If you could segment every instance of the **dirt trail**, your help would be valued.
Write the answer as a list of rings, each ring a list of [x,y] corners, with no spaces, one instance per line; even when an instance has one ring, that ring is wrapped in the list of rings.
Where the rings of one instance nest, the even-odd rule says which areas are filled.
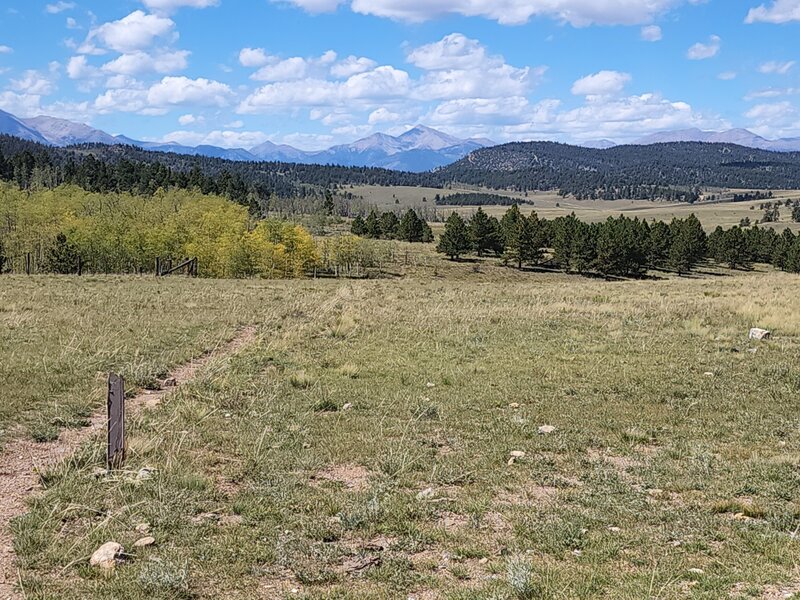
[[[10,527],[11,520],[26,513],[26,500],[40,488],[38,472],[49,469],[72,455],[79,446],[94,436],[104,432],[107,418],[105,406],[93,414],[88,427],[63,431],[58,440],[50,443],[37,443],[25,437],[19,437],[7,443],[0,457],[0,600],[21,600],[22,596],[16,589],[18,576]],[[182,384],[194,379],[200,370],[213,359],[235,353],[255,339],[256,327],[249,327],[239,332],[233,340],[177,368],[171,372],[160,389],[141,393],[134,398],[127,400],[126,407],[127,414],[131,416],[143,408],[153,407]]]

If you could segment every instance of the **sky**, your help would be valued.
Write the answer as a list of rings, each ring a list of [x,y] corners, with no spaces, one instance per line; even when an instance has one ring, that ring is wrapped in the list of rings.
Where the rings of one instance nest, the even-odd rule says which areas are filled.
[[[576,142],[603,139],[624,142],[658,131],[697,127],[708,131],[742,127],[769,138],[800,136],[800,70],[795,43],[800,28],[800,0],[404,0],[4,0],[0,12],[0,109],[24,118],[43,114],[87,123],[110,133],[146,140],[249,148],[267,140],[311,150],[349,142],[376,132],[398,134],[420,123],[463,138],[479,137],[501,142],[525,140]]]

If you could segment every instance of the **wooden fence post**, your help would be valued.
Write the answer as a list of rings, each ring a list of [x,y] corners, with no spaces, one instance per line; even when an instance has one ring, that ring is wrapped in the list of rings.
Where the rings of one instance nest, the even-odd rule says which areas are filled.
[[[79,256],[78,259],[77,275],[80,276],[82,275],[83,267],[83,261],[81,256]]]
[[[25,256],[25,267],[26,273],[27,275],[31,275],[31,254],[29,251]]]
[[[121,468],[124,464],[126,456],[125,421],[125,402],[124,379],[118,375],[111,373],[108,380],[108,399],[107,403],[108,415],[108,431],[107,464],[108,471]]]
[[[160,256],[156,257],[155,266],[155,274],[158,278],[161,274],[161,260]]]

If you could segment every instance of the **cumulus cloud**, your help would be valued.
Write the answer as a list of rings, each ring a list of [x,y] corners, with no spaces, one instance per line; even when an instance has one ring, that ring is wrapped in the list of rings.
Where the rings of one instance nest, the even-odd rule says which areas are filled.
[[[787,23],[793,21],[800,21],[800,0],[773,0],[769,5],[763,4],[750,10],[746,17],[745,22],[751,24],[761,22],[778,24]]]
[[[290,80],[301,79],[306,76],[308,69],[308,64],[306,60],[300,57],[294,57],[279,61],[272,64],[266,64],[250,77],[257,81],[286,81]]]
[[[770,61],[759,65],[758,69],[761,74],[773,74],[786,75],[792,68],[795,64],[795,61],[777,62],[779,61]]]
[[[228,105],[234,95],[231,89],[228,85],[215,81],[203,78],[193,79],[182,77],[165,77],[158,83],[154,85],[148,90],[147,99],[150,105],[155,107],[184,105],[224,107]]]
[[[582,78],[574,83],[571,90],[574,95],[591,96],[600,96],[616,94],[622,91],[626,85],[632,78],[630,74],[616,71],[604,70]]]
[[[48,95],[54,92],[56,88],[52,80],[35,70],[26,70],[21,78],[11,80],[10,87],[12,90],[30,95],[43,96]]]
[[[331,67],[331,73],[334,77],[341,78],[346,78],[359,73],[365,72],[374,68],[378,65],[375,61],[365,57],[356,57],[351,55]]]
[[[655,17],[683,3],[683,0],[606,0],[600,1],[578,0],[549,0],[533,2],[529,0],[439,0],[432,2],[401,0],[351,0],[350,5],[353,12],[412,22],[421,22],[449,15],[458,15],[470,17],[483,17],[508,25],[524,24],[534,17],[547,17],[578,27],[593,25],[633,25],[650,23]],[[288,0],[288,2],[313,13],[330,12],[346,2],[342,0]]]
[[[136,10],[120,20],[105,23],[91,30],[87,39],[80,51],[82,53],[92,53],[95,41],[108,48],[124,54],[149,49],[158,38],[175,38],[175,23],[169,18],[151,14],[147,14],[140,10]]]
[[[758,134],[768,138],[797,137],[800,133],[800,111],[792,102],[786,101],[758,104],[750,109],[745,115],[751,121],[747,128]]]
[[[719,52],[721,48],[721,39],[718,35],[713,35],[709,38],[709,42],[706,44],[699,42],[690,47],[687,53],[687,57],[691,60],[702,60],[715,57]]]
[[[67,64],[66,71],[69,78],[74,80],[85,79],[95,76],[97,73],[97,69],[89,65],[87,57],[84,55],[78,55],[70,58]]]
[[[180,50],[176,51],[162,51],[155,54],[140,51],[124,54],[102,66],[102,70],[107,73],[129,75],[139,75],[144,73],[153,72],[161,74],[167,74],[186,69],[188,65],[188,57],[191,52]]]
[[[266,65],[269,61],[269,57],[263,48],[243,48],[240,52],[239,57],[239,61],[242,66],[254,68]]]
[[[0,45],[0,54],[9,54],[13,52],[12,48],[6,45]]]
[[[178,121],[180,125],[185,126],[196,123],[198,119],[192,114],[186,114],[179,117]]]
[[[649,25],[642,28],[640,32],[640,36],[642,40],[650,42],[655,42],[659,41],[663,39],[663,35],[661,27],[654,25]]]

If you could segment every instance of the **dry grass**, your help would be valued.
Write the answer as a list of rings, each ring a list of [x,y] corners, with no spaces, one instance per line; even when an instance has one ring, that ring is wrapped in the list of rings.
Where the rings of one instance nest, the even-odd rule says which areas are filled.
[[[775,272],[614,283],[546,274],[521,274],[484,264],[480,269],[442,262],[409,270],[405,279],[350,282],[243,283],[241,306],[261,306],[249,316],[259,327],[259,341],[236,356],[211,364],[195,383],[182,387],[170,401],[131,423],[130,473],[149,465],[158,475],[143,482],[123,473],[99,481],[89,475],[102,461],[101,440],[81,450],[70,464],[46,475],[47,491],[14,527],[27,598],[298,598],[458,600],[540,598],[724,598],[735,593],[761,597],[797,588],[800,430],[797,421],[800,386],[800,319],[793,304],[800,295],[799,278]],[[135,553],[108,578],[92,571],[81,558],[110,538],[130,549],[140,522],[150,523],[157,546]],[[64,299],[79,293],[72,281],[51,278],[45,287]],[[762,344],[746,340],[749,327],[774,327],[774,340]],[[228,282],[178,282],[174,286],[203,286],[210,298],[229,288]],[[113,283],[135,297],[148,282],[131,278]],[[525,456],[508,465],[511,451],[524,451]],[[545,436],[537,430],[546,423],[557,428]],[[10,288],[32,285],[16,279]]]

